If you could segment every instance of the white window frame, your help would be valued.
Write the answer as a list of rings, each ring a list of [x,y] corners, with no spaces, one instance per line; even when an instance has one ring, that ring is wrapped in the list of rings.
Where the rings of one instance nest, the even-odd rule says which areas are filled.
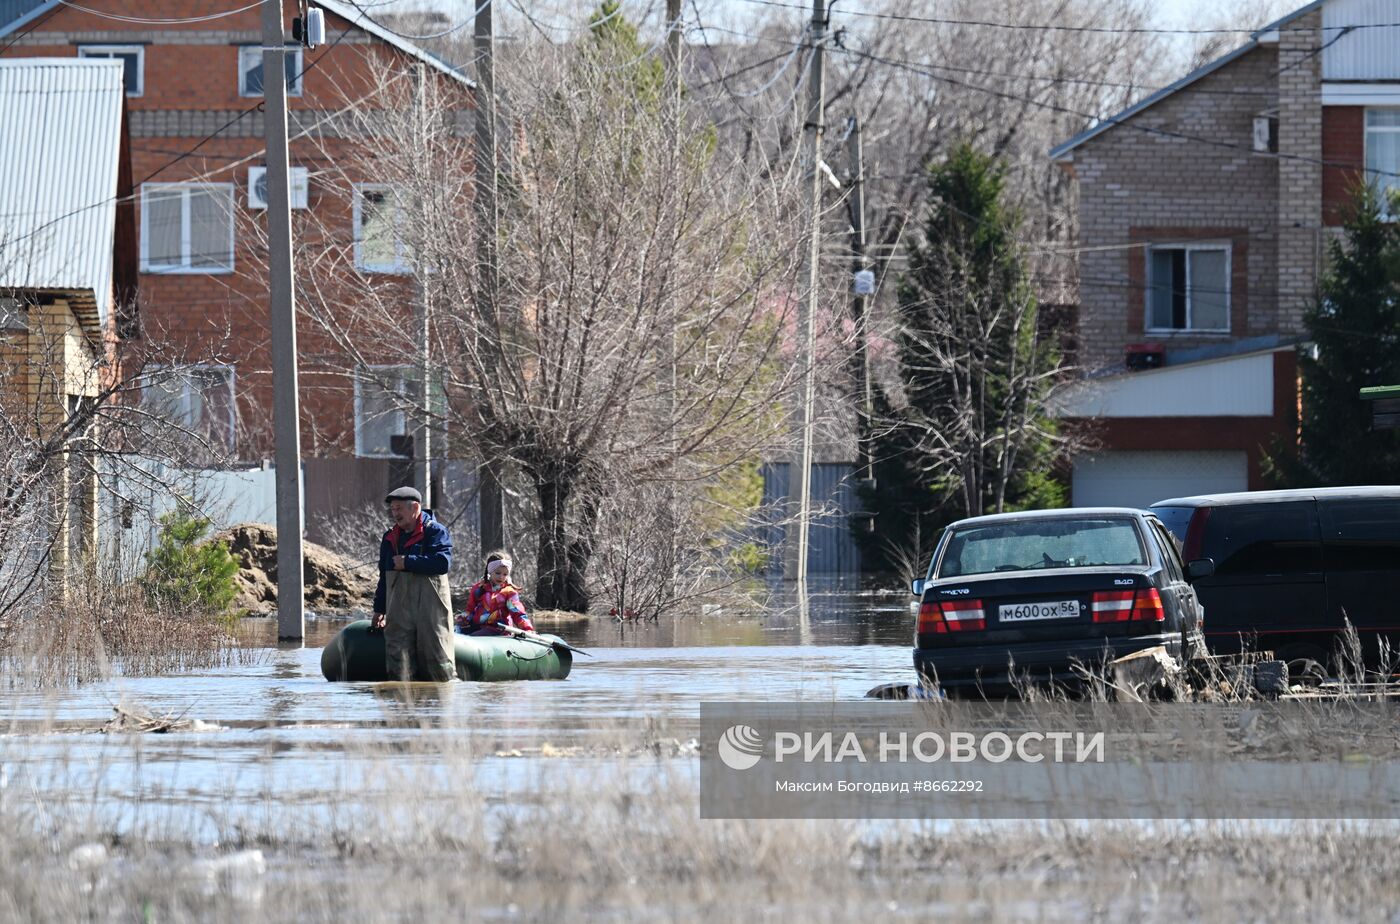
[[[1145,276],[1146,280],[1144,304],[1144,332],[1164,335],[1227,334],[1232,330],[1233,302],[1232,282],[1233,262],[1232,244],[1227,241],[1204,241],[1187,243],[1152,245],[1146,248],[1145,256],[1146,266]],[[1194,251],[1212,251],[1223,252],[1225,256],[1225,320],[1223,328],[1200,328],[1192,325],[1193,307],[1191,293],[1192,287],[1190,254]],[[1152,327],[1152,297],[1156,287],[1152,277],[1153,255],[1160,251],[1184,251],[1186,271],[1186,327]]]
[[[230,363],[197,363],[175,366],[151,366],[152,371],[179,378],[182,386],[178,405],[179,420],[172,422],[188,429],[193,428],[197,421],[191,421],[192,404],[190,393],[191,376],[187,373],[205,370],[221,370],[227,373],[227,385],[229,401],[229,425],[230,445],[222,448],[232,452],[236,450],[238,417],[237,410],[236,367]],[[150,376],[143,381],[142,389],[156,387],[149,380]],[[141,403],[145,404],[144,390]]]
[[[357,268],[366,272],[403,274],[411,271],[407,242],[403,239],[402,228],[403,209],[397,192],[392,186],[385,184],[364,183],[353,185],[353,217],[354,263]],[[394,227],[395,259],[394,263],[372,264],[365,261],[363,251],[362,225],[364,196],[366,192],[388,192],[394,198]]]
[[[143,183],[141,189],[140,248],[140,272],[157,274],[228,274],[234,271],[236,259],[235,248],[235,232],[234,187],[233,183]],[[190,190],[220,191],[228,197],[228,225],[229,259],[227,266],[192,266],[191,259]],[[149,252],[149,221],[148,192],[152,190],[164,190],[181,189],[181,250],[182,262],[178,264],[151,264]]]
[[[1384,220],[1391,222],[1400,221],[1400,215],[1390,212],[1387,190],[1400,188],[1400,177],[1371,175],[1369,169],[1371,138],[1372,134],[1400,134],[1400,125],[1386,126],[1371,126],[1370,121],[1370,114],[1375,111],[1382,110],[1400,111],[1400,107],[1392,106],[1367,106],[1363,118],[1363,168],[1367,170],[1368,179],[1377,184],[1381,197],[1381,213]],[[1400,172],[1400,164],[1397,164],[1394,172]]]
[[[145,45],[91,43],[78,45],[78,57],[97,59],[105,58],[110,59],[113,54],[120,54],[135,53],[136,57],[137,86],[134,90],[130,87],[123,87],[126,97],[140,97],[144,95],[144,57]]]
[[[262,64],[262,45],[239,45],[237,82],[240,97],[255,98],[262,98],[265,92],[261,89],[251,92],[247,88],[246,76],[251,67],[245,64],[245,60],[256,55],[256,65]],[[287,43],[286,48],[287,53],[295,55],[297,61],[295,82],[287,87],[287,96],[292,97],[302,97],[303,91],[305,60],[302,47],[294,43]]]
[[[390,452],[382,453],[372,453],[365,449],[362,428],[364,421],[364,387],[370,383],[371,374],[376,373],[382,378],[384,373],[396,372],[402,385],[406,387],[411,384],[410,376],[413,370],[412,365],[402,364],[388,364],[384,365],[365,365],[360,367],[354,379],[354,424],[355,456],[363,458],[374,458],[387,459],[402,458]],[[393,412],[401,421],[400,432],[404,432],[408,422],[406,407],[402,407]]]

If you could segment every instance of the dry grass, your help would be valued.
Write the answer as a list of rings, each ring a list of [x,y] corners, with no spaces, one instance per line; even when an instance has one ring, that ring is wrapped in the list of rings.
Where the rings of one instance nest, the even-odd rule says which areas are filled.
[[[131,676],[160,674],[227,664],[241,656],[235,642],[236,622],[218,617],[173,612],[152,605],[136,585],[111,585],[99,580],[73,587],[64,603],[39,604],[17,618],[0,637],[0,688],[54,687],[103,680],[115,673]]]
[[[691,759],[507,761],[515,781],[506,793],[483,782],[480,751],[450,742],[358,753],[369,762],[327,792],[323,806],[284,803],[269,793],[238,810],[211,792],[203,812],[192,812],[173,798],[112,826],[82,801],[26,789],[18,775],[0,793],[0,920],[306,921],[561,920],[579,917],[608,921],[696,920],[855,921],[948,918],[963,920],[1257,920],[1279,915],[1323,922],[1375,917],[1400,905],[1400,862],[1393,828],[1340,823],[1287,825],[1075,823],[969,824],[699,820]],[[108,759],[128,760],[119,747]]]

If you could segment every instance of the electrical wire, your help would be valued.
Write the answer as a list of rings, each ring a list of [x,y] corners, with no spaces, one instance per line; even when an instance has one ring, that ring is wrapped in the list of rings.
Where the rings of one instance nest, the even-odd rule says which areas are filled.
[[[474,24],[476,16],[482,13],[492,4],[493,0],[485,0],[473,11],[472,15],[456,25],[439,32],[422,35],[412,35],[400,32],[369,16],[367,10],[356,0],[344,0],[351,6],[360,11],[363,17],[378,27],[402,39],[410,41],[421,41],[437,39],[453,34],[465,28]]]
[[[138,181],[133,183],[133,192],[127,196],[113,196],[73,209],[50,220],[23,235],[0,242],[6,248],[35,236],[58,223],[83,212],[108,205],[135,201],[141,195],[140,187],[173,165],[196,153],[202,146],[233,125],[262,108],[261,102],[244,110],[181,154],[169,160]],[[250,161],[265,154],[265,148],[253,154],[183,182],[197,182]],[[363,10],[360,16],[338,35],[335,40],[325,47],[326,52],[334,48],[355,28],[364,16]],[[298,81],[328,57],[324,53],[305,66],[297,76]],[[297,134],[297,138],[303,137],[334,116],[326,116],[310,127]],[[382,91],[381,85],[362,98]]]
[[[1314,164],[1326,167],[1351,170],[1356,168],[1355,164],[1330,161],[1298,154],[1256,151],[1252,147],[1221,140],[1192,135],[1188,133],[1141,124],[1129,115],[1121,114],[1104,118],[1068,107],[952,78],[900,61],[852,49],[838,49],[839,51],[955,86],[1003,99],[1027,104],[1042,109],[1087,119],[1097,127],[1105,125],[1121,126],[1140,132],[1244,153],[1252,156]],[[1400,172],[1371,169],[1367,173],[1378,176],[1400,177]]]
[[[776,71],[761,85],[753,90],[740,92],[734,90],[726,84],[727,77],[718,78],[718,82],[725,83],[725,90],[732,96],[740,98],[753,98],[761,95],[773,86],[789,68],[798,55],[802,48],[806,46],[805,42],[809,29],[805,26],[803,31]]]
[[[1022,24],[980,20],[922,16],[855,10],[842,10],[840,14],[905,22],[981,27],[1020,31],[1050,31],[1076,33],[1121,34],[1198,35],[1233,34],[1251,34],[1259,30],[1249,28],[1190,29],[1155,27],[1114,27],[1072,26],[1050,23],[1030,23]],[[747,3],[796,10],[809,11],[809,7],[802,4],[780,0],[740,0]],[[1400,28],[1400,22],[1323,27],[1323,31],[1338,29]]]
[[[105,19],[133,24],[152,25],[169,25],[202,23],[216,20],[239,14],[260,6],[267,0],[259,0],[239,8],[201,16],[180,18],[154,18],[130,16],[92,9],[67,0],[59,0],[60,5],[94,16]]]

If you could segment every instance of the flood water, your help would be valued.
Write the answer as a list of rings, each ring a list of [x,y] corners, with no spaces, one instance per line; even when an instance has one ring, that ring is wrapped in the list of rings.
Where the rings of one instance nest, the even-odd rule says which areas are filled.
[[[232,666],[157,677],[122,677],[62,691],[18,691],[7,695],[0,719],[0,795],[20,782],[52,801],[89,804],[116,830],[141,828],[143,805],[184,812],[180,824],[195,836],[217,837],[231,811],[254,810],[274,792],[279,802],[314,814],[328,788],[360,785],[389,747],[403,746],[398,762],[434,774],[440,749],[470,749],[475,780],[508,802],[516,785],[540,791],[539,771],[521,769],[541,754],[570,752],[595,756],[662,741],[658,756],[687,756],[703,701],[851,701],[880,683],[911,680],[912,613],[907,595],[834,590],[811,595],[806,619],[795,606],[737,611],[732,609],[623,627],[608,618],[539,625],[593,655],[575,657],[571,675],[564,681],[431,685],[329,683],[320,675],[320,651],[345,621],[310,619],[304,645],[277,645],[275,619],[246,619],[243,648]],[[144,715],[198,720],[200,726],[164,734],[101,734],[116,706]],[[698,760],[674,761],[684,776],[698,775]]]

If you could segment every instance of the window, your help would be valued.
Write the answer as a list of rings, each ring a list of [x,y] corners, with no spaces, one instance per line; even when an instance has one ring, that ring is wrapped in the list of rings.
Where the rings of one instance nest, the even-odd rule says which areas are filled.
[[[408,268],[408,252],[402,236],[403,213],[396,194],[387,186],[360,185],[355,187],[354,206],[354,249],[356,267],[373,272],[406,272]]]
[[[124,67],[124,79],[125,95],[129,97],[139,97],[143,95],[144,65],[144,47],[139,45],[88,45],[78,47],[78,57],[83,58],[122,60]]]
[[[1118,565],[1141,565],[1147,563],[1134,521],[1121,518],[1057,517],[1007,521],[955,530],[948,541],[939,569],[941,578],[1009,571]]]
[[[258,97],[264,94],[262,46],[241,46],[239,50],[239,92],[242,97]],[[286,49],[285,62],[285,76],[288,96],[302,96],[302,51],[300,46],[289,44]]]
[[[1172,581],[1184,581],[1184,567],[1179,555],[1180,545],[1178,541],[1163,525],[1154,522],[1151,527],[1158,539],[1163,551],[1163,556],[1167,572]]]
[[[1230,253],[1228,245],[1205,245],[1154,247],[1148,250],[1148,329],[1158,331],[1229,331],[1229,303]]]
[[[1400,142],[1400,108],[1367,108],[1366,113],[1366,133],[1365,142],[1366,166],[1370,176],[1383,193],[1383,213],[1392,220],[1399,217],[1390,206],[1387,194],[1400,191]]]
[[[412,431],[411,414],[418,400],[416,371],[411,365],[363,366],[355,379],[355,451],[358,456],[376,458],[396,458],[391,437],[404,435]],[[429,377],[432,385],[430,401],[435,419],[440,422],[446,410],[445,392],[441,378],[436,375]],[[443,447],[446,434],[439,424],[434,426],[430,437],[435,447]]]
[[[1316,505],[1311,501],[1246,505],[1225,505],[1212,509],[1207,524],[1201,555],[1214,561],[1216,577],[1245,577],[1284,574],[1313,574],[1321,572],[1321,549]]]
[[[186,430],[207,447],[223,453],[233,452],[236,426],[236,408],[234,398],[234,368],[227,365],[193,365],[182,367],[171,367],[154,371],[145,380],[142,395],[142,407],[155,417]]]
[[[234,235],[232,184],[143,184],[141,215],[141,270],[147,272],[190,273],[222,273],[232,271]]]
[[[1326,501],[1322,504],[1323,529],[1327,551],[1328,572],[1347,571],[1387,571],[1400,572],[1400,500],[1385,498]]]
[[[377,366],[362,368],[355,382],[355,451],[358,456],[380,458],[393,457],[391,438],[405,433],[407,428],[406,408],[410,399],[408,394],[410,368],[406,366]]]

